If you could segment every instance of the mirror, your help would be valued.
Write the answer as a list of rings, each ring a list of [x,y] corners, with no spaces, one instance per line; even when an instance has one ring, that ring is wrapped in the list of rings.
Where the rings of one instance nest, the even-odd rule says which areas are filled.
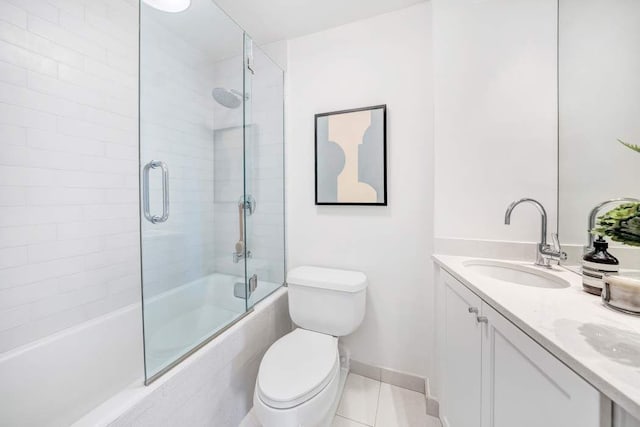
[[[640,151],[635,151],[631,145],[640,146],[640,0],[559,0],[559,50],[558,54],[559,102],[559,231],[564,250],[569,254],[568,265],[580,265],[588,237],[588,219],[591,210],[603,201],[623,197],[640,198]],[[634,246],[614,240],[634,239],[612,224],[609,228],[611,235],[605,238],[609,243],[609,252],[619,259],[621,269],[640,269],[640,246]],[[613,203],[602,207],[599,216],[617,207],[620,203]]]

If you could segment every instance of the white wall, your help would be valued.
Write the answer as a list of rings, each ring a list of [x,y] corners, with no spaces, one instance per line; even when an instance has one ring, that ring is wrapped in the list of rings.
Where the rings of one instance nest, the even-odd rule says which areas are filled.
[[[137,1],[131,0],[62,0],[40,1],[0,0],[0,353],[139,300],[137,132]]]
[[[353,360],[424,376],[426,372],[430,326],[427,302],[433,285],[430,259],[432,242],[433,149],[430,3],[422,3],[416,6],[289,41],[286,150],[288,238],[288,268],[309,264],[365,271],[369,279],[366,316],[360,329],[343,340],[351,348]],[[314,206],[314,114],[377,104],[388,104],[388,207]]]
[[[476,239],[537,242],[540,230],[539,213],[531,206],[519,206],[513,215],[511,226],[504,226],[504,212],[510,201],[524,197],[531,197],[540,201],[548,211],[550,232],[556,228],[557,137],[556,74],[556,0],[434,0],[435,134],[435,234],[437,238]]]

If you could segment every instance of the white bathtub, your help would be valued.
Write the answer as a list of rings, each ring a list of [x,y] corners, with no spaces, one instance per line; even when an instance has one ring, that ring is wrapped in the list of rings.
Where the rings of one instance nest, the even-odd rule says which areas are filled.
[[[142,316],[140,304],[134,304],[4,354],[0,356],[0,426],[68,426],[80,419],[90,420],[104,415],[89,413],[109,400],[108,412],[113,412],[114,408],[131,406],[129,396],[140,396],[143,380]],[[192,347],[213,333],[212,325],[223,325],[244,313],[244,300],[233,297],[233,284],[242,278],[214,274],[153,298],[145,307],[147,319],[157,323],[156,334],[147,337],[147,345],[161,354],[148,360],[160,367],[166,365],[167,355],[173,358],[180,356],[186,347]],[[277,289],[277,284],[263,282],[250,300],[260,299]]]
[[[145,305],[145,345],[147,370],[150,375],[160,371],[190,350],[203,342],[217,331],[244,314],[246,310],[245,300],[234,296],[234,284],[245,282],[243,277],[214,273],[152,298]],[[279,285],[275,283],[260,281],[258,287],[248,301],[249,307],[275,290]]]
[[[142,381],[143,366],[141,313],[140,304],[135,304],[105,315],[4,354],[0,358],[0,426],[67,426],[104,401],[133,383]]]

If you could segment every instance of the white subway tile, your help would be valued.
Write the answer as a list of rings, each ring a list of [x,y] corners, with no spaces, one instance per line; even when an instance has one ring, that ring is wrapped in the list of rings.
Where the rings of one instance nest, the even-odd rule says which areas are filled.
[[[107,143],[105,146],[105,155],[110,158],[119,159],[137,159],[138,155],[138,149],[136,146],[126,145]]]
[[[9,186],[4,186],[0,185],[0,206],[24,206],[26,203],[26,201],[23,189],[19,187]]]
[[[139,192],[137,188],[133,189],[105,189],[105,203],[138,203],[139,199]],[[137,166],[136,169],[137,172]]]
[[[16,247],[10,248],[0,249],[0,269],[19,266],[27,263],[27,254],[26,247]]]
[[[38,73],[56,77],[58,72],[56,61],[41,55],[7,42],[0,40],[0,60]]]
[[[106,250],[96,254],[89,254],[84,256],[84,265],[86,269],[95,269],[111,265],[125,262],[138,256],[138,248],[118,248],[120,249]]]
[[[4,331],[18,326],[28,322],[30,318],[30,309],[27,305],[6,310],[0,311],[0,331]]]
[[[0,289],[0,312],[6,309],[20,306],[42,299],[49,297],[58,293],[58,278],[40,281],[35,283],[27,284],[5,289]]]
[[[81,19],[84,17],[84,13],[85,9],[83,2],[78,0],[47,0],[56,7],[62,12],[71,14]]]
[[[101,92],[97,90],[91,90],[80,86],[71,82],[65,82],[57,79],[33,72],[29,72],[27,78],[27,83],[29,88],[45,93],[56,96],[60,98],[76,102],[80,104],[96,107],[102,107],[106,105],[106,96]]]
[[[59,45],[45,38],[12,24],[0,21],[0,39],[49,58],[80,68],[84,67],[84,55]]]
[[[0,0],[0,19],[13,24],[21,27],[26,29],[27,23],[27,12],[23,9],[11,4],[5,0]]]
[[[137,136],[137,131],[138,125],[136,116],[130,115],[129,116],[91,107],[85,107],[84,117],[87,121],[105,126],[119,129],[131,132],[131,135]]]
[[[11,64],[4,62],[0,61],[0,80],[9,83],[16,85],[22,86],[26,86],[27,82],[27,70],[23,68],[15,66]]]
[[[52,278],[56,278],[76,273],[83,270],[83,266],[81,257],[76,258],[68,258],[41,263],[35,268],[31,265],[20,266],[0,270],[0,289],[4,289],[37,282]]]
[[[105,202],[105,190],[92,188],[42,187],[29,187],[24,190],[26,194],[26,202],[30,205],[85,205]]]
[[[0,102],[16,105],[48,113],[65,116],[76,117],[81,116],[84,112],[84,107],[76,103],[48,95],[16,85],[0,82]]]
[[[95,14],[102,15],[107,15],[109,10],[108,5],[109,0],[83,0],[86,10],[87,10]]]
[[[83,238],[97,236],[105,236],[127,232],[137,232],[138,226],[138,220],[137,216],[125,219],[99,220],[93,220],[93,218],[87,218],[87,220],[82,222],[69,222],[58,225],[58,237],[61,239],[68,239]]]
[[[42,262],[82,255],[90,253],[95,253],[104,249],[105,243],[103,239],[90,238],[92,239],[87,239],[60,241],[30,245],[28,248],[28,258],[30,263],[35,264]]]
[[[56,225],[48,224],[44,224],[40,225],[31,225],[16,227],[0,227],[0,248],[22,246],[34,243],[44,242],[54,240],[57,238],[57,234]]]
[[[6,124],[16,126],[28,127],[42,130],[55,131],[57,125],[55,116],[51,114],[15,105],[8,104],[0,102],[0,124]]]
[[[0,124],[0,144],[17,145],[26,145],[26,128],[14,126],[10,125]]]
[[[94,42],[90,41],[71,32],[67,29],[47,21],[34,16],[29,16],[28,21],[28,29],[32,32],[61,45],[93,58],[106,60],[106,50],[101,46]],[[68,16],[71,21],[76,23],[77,19],[71,15],[66,15],[62,12],[61,17]]]
[[[79,120],[62,117],[58,117],[58,132],[65,135],[87,138],[118,144],[132,145],[137,142],[137,137],[135,132],[121,130]]]
[[[40,319],[63,312],[67,310],[83,306],[85,304],[107,297],[107,287],[104,285],[93,285],[83,287],[74,291],[54,295],[48,298],[37,301],[31,304],[31,321]]]
[[[139,279],[137,109],[137,1],[109,0],[0,0],[0,171],[0,353],[132,302],[140,299]]]
[[[17,225],[17,226],[37,224],[58,223],[83,219],[83,213],[82,208],[73,206],[23,207],[11,207],[0,207],[0,227],[12,226]]]
[[[12,3],[28,12],[28,13],[39,17],[47,20],[53,23],[58,23],[58,9],[54,6],[47,2],[40,0],[6,0],[7,2]]]
[[[27,134],[28,146],[45,150],[66,152],[96,156],[105,154],[105,143],[94,139],[86,138],[81,138],[33,129],[28,129]]]

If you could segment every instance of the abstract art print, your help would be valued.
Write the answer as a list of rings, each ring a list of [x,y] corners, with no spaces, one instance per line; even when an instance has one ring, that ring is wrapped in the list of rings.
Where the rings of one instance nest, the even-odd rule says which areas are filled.
[[[315,154],[316,158],[315,173],[315,205],[387,205],[386,154],[386,105],[368,107],[325,113],[315,115]]]

